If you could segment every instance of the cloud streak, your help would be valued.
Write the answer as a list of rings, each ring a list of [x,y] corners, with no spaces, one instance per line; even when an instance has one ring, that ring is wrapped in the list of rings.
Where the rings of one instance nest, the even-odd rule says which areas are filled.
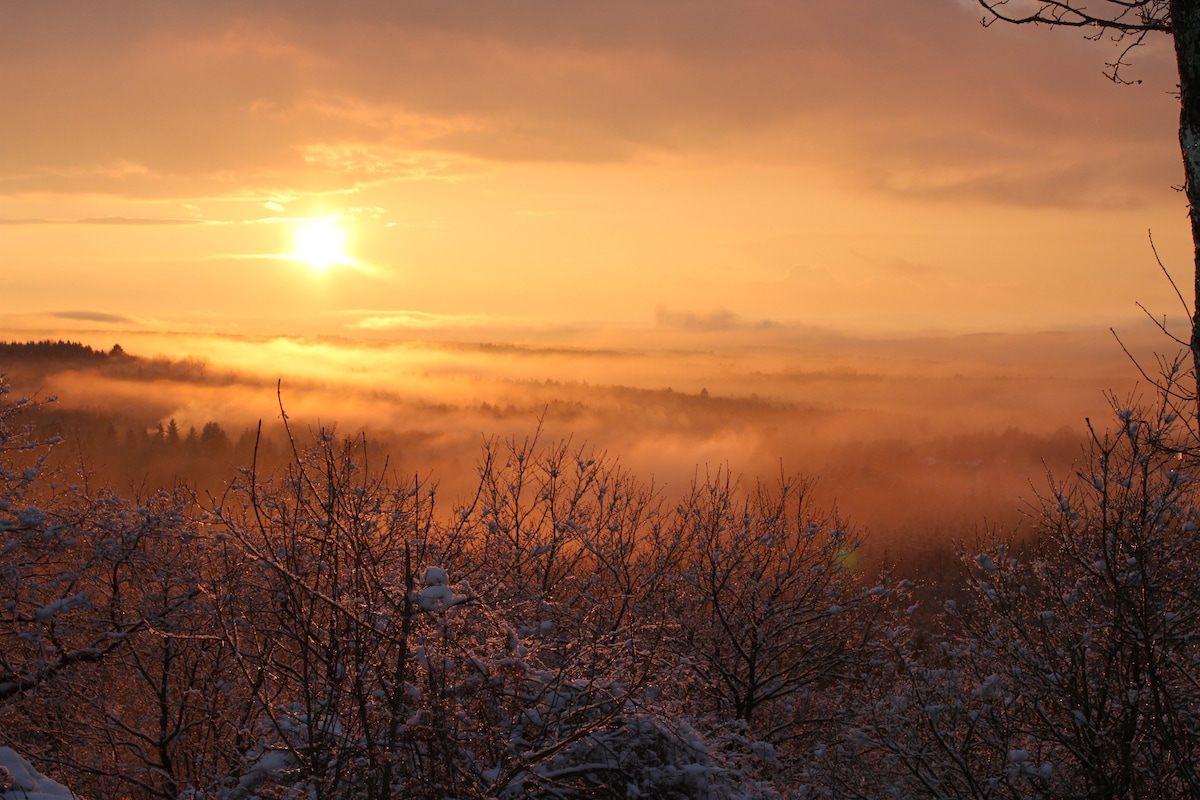
[[[134,218],[118,216],[111,217],[93,217],[77,219],[14,218],[0,218],[0,225],[69,225],[156,226],[192,225],[213,224],[212,221],[199,219],[171,218]]]
[[[90,322],[97,322],[113,324],[134,325],[138,323],[132,318],[124,315],[105,312],[82,310],[53,312],[47,315],[55,319]]]
[[[725,309],[719,309],[704,313],[669,309],[660,305],[656,310],[656,322],[661,327],[692,331],[718,332],[742,329],[757,330],[769,329],[779,327],[780,323],[770,320],[745,321],[737,314]]]

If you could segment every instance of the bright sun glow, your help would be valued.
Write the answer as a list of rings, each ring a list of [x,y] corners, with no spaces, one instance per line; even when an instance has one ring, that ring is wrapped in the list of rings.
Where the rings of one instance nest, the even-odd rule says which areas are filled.
[[[349,260],[345,252],[345,234],[339,227],[335,218],[322,218],[310,220],[297,225],[294,235],[294,254],[295,258],[308,264],[313,270],[322,271],[335,265],[348,263]]]

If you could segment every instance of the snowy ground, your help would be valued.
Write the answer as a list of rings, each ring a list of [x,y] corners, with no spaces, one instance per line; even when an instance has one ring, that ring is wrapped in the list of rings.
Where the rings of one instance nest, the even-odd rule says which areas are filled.
[[[20,798],[24,800],[73,800],[76,796],[62,785],[38,773],[29,762],[8,747],[0,747],[0,800]]]

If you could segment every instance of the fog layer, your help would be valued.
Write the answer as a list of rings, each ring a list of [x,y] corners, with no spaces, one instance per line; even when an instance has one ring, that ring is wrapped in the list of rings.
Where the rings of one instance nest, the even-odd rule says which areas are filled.
[[[1136,369],[1110,332],[1098,330],[869,340],[776,326],[739,326],[735,320],[681,318],[668,314],[647,330],[527,332],[520,344],[459,338],[388,341],[71,332],[70,337],[107,352],[116,342],[134,358],[89,363],[39,362],[10,355],[0,366],[19,393],[57,396],[59,410],[120,415],[120,425],[153,427],[174,421],[182,433],[217,421],[234,439],[262,421],[268,436],[281,433],[280,402],[300,435],[326,427],[348,436],[363,433],[388,454],[389,469],[433,477],[450,497],[470,489],[480,444],[490,438],[540,436],[546,443],[563,439],[603,453],[670,496],[707,471],[730,470],[746,483],[788,472],[817,477],[820,495],[865,531],[875,552],[905,552],[936,539],[969,538],[988,526],[1017,527],[1028,499],[1046,486],[1047,472],[1066,476],[1086,434],[1088,418],[1101,430],[1110,424],[1112,402],[1125,406],[1136,393]],[[1121,336],[1129,350],[1147,360],[1158,342],[1147,329],[1137,328]],[[185,464],[172,476],[145,475],[146,480],[194,480]],[[82,453],[98,468],[119,453]],[[229,476],[245,451],[227,454]]]

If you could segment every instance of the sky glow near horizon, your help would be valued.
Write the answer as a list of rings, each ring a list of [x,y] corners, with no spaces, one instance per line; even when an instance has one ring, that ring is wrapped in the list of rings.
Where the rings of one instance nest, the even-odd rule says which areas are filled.
[[[565,329],[826,327],[853,333],[1052,329],[1119,322],[1137,313],[1135,302],[1169,315],[1179,306],[1149,250],[1148,230],[1169,270],[1186,275],[1190,252],[1181,182],[1170,42],[1158,38],[1133,53],[1135,86],[1115,86],[1100,75],[1114,45],[1084,41],[1076,31],[980,26],[981,10],[962,0],[807,2],[507,2],[297,4],[273,1],[185,6],[136,2],[9,5],[0,16],[0,260],[3,276],[0,328],[7,332],[90,329],[401,338],[429,332],[515,340]],[[334,220],[343,242],[296,244],[307,220]]]

